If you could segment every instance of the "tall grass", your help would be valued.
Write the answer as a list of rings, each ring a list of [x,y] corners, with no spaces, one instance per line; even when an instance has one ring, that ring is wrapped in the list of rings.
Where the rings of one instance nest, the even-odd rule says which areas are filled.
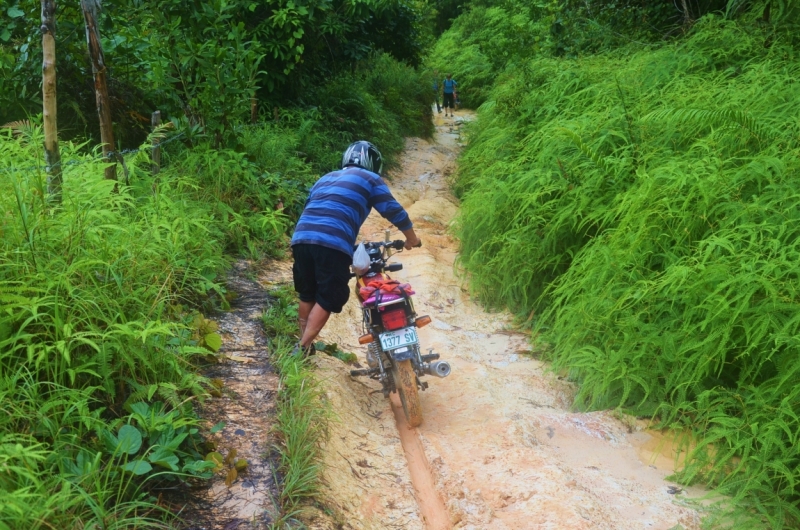
[[[296,295],[289,286],[283,286],[272,291],[273,303],[263,316],[265,327],[270,337],[271,357],[280,374],[276,429],[279,439],[277,446],[280,457],[281,516],[275,528],[288,527],[294,518],[302,513],[303,504],[312,500],[318,494],[321,469],[321,443],[327,435],[327,424],[331,413],[323,398],[309,361],[301,356],[290,355],[298,336]]]
[[[3,412],[0,416],[0,458],[7,470],[0,481],[0,527],[19,528],[133,527],[148,524],[160,511],[139,488],[150,464],[146,455],[161,442],[139,449],[145,428],[129,416],[133,403],[158,398],[194,425],[189,401],[205,395],[202,379],[192,371],[192,357],[199,352],[182,328],[180,305],[202,294],[219,289],[210,279],[227,264],[215,243],[220,236],[201,202],[189,200],[176,201],[164,192],[181,183],[165,177],[159,190],[141,194],[126,186],[113,193],[113,184],[103,179],[103,166],[76,153],[74,146],[64,145],[63,160],[82,164],[64,166],[64,203],[54,211],[44,201],[42,174],[28,171],[0,173],[0,187],[8,191],[0,196],[0,391]],[[6,133],[0,140],[0,156],[5,164],[26,168],[37,157],[42,140],[41,128],[33,128],[28,137],[13,139]],[[126,434],[139,439],[139,447],[119,453],[117,431],[130,422]],[[175,456],[175,463],[186,464],[202,460],[186,434],[186,458]],[[203,476],[205,467],[170,467],[168,473]],[[126,468],[127,462],[144,458],[138,468]],[[154,484],[161,480],[157,474],[149,474]]]
[[[197,364],[211,360],[222,339],[202,313],[225,305],[225,290],[218,278],[234,256],[282,255],[286,250],[289,230],[302,209],[309,188],[321,172],[334,168],[347,144],[358,136],[385,143],[381,148],[390,159],[402,148],[402,134],[426,131],[423,120],[429,112],[427,85],[415,90],[416,72],[385,57],[376,57],[373,70],[351,74],[355,92],[371,102],[369,112],[347,117],[344,124],[324,110],[304,107],[282,110],[279,121],[235,128],[239,134],[225,139],[230,148],[213,149],[197,130],[186,130],[186,144],[173,142],[164,146],[164,168],[157,176],[150,175],[146,149],[128,160],[129,184],[116,186],[103,178],[103,164],[89,155],[87,145],[61,144],[64,173],[63,205],[55,208],[47,202],[44,171],[29,170],[41,158],[42,132],[39,126],[0,131],[0,277],[0,529],[165,528],[173,515],[158,504],[157,492],[179,479],[195,481],[208,477],[213,464],[204,461],[201,425],[192,404],[207,397],[205,380],[197,374]],[[281,395],[283,436],[293,455],[306,450],[305,430],[290,430],[306,421],[300,400],[316,400],[313,388],[306,383],[308,367],[298,366],[293,376],[282,362],[290,395]],[[306,468],[285,465],[284,505],[289,506],[308,496],[315,475]],[[328,90],[331,109],[346,94],[322,85],[320,92]],[[378,94],[376,85],[393,83],[392,94]]]
[[[793,528],[800,524],[800,448],[799,297],[800,186],[795,178],[800,168],[800,65],[795,48],[780,39],[770,41],[759,27],[705,17],[686,40],[654,49],[632,47],[575,60],[536,58],[503,71],[479,114],[453,185],[464,201],[457,230],[462,242],[462,262],[470,274],[472,288],[490,306],[508,306],[540,331],[555,369],[564,369],[581,385],[576,404],[589,408],[619,407],[693,430],[698,442],[680,479],[708,484],[733,497],[736,509],[718,524]]]

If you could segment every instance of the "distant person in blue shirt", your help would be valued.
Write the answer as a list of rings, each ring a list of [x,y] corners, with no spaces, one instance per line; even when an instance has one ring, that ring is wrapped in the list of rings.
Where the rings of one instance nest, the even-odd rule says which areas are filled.
[[[448,117],[448,107],[450,110],[450,116],[453,117],[455,108],[455,99],[454,95],[458,84],[452,77],[452,74],[448,73],[445,80],[443,82],[443,104],[445,111],[445,117]]]
[[[326,323],[331,313],[340,313],[349,297],[350,267],[357,235],[372,208],[397,227],[406,237],[405,249],[421,246],[408,214],[395,199],[380,175],[382,168],[382,157],[377,148],[369,142],[357,141],[348,147],[342,157],[342,169],[326,174],[312,187],[303,212],[297,223],[291,243],[294,260],[293,269],[294,286],[299,296],[299,318],[301,338],[293,353],[313,353],[313,342]]]

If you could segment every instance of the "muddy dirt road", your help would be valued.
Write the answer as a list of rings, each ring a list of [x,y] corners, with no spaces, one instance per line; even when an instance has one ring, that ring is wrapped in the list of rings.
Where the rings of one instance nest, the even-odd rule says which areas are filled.
[[[546,370],[546,365],[527,353],[530,348],[526,336],[509,331],[509,315],[488,312],[470,299],[454,269],[457,245],[446,231],[458,208],[448,190],[447,175],[453,171],[458,148],[458,120],[437,118],[437,140],[408,139],[402,169],[391,174],[393,192],[409,212],[425,247],[398,255],[405,268],[393,276],[414,286],[417,313],[430,315],[435,321],[419,331],[424,351],[431,348],[454,366],[448,379],[426,378],[431,387],[421,394],[424,424],[411,430],[379,391],[378,382],[349,377],[350,367],[332,357],[320,356],[316,359],[327,396],[339,417],[325,449],[324,503],[328,513],[313,517],[312,528],[387,529],[643,529],[699,528],[699,516],[691,509],[680,506],[681,489],[666,480],[670,458],[650,459],[655,438],[633,422],[623,423],[607,412],[577,413],[569,411],[575,389]],[[357,353],[364,364],[365,347],[358,345],[360,312],[353,296],[342,314],[333,316],[320,339]],[[380,240],[389,224],[374,213],[362,229],[363,239]]]

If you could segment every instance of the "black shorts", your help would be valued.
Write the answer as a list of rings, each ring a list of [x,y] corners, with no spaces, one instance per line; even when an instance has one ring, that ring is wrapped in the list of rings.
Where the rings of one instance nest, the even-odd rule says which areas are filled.
[[[454,94],[452,93],[444,93],[443,96],[443,106],[446,108],[454,108]]]
[[[349,297],[350,266],[353,258],[342,252],[319,245],[309,244],[297,244],[291,247],[294,258],[293,271],[294,287],[302,302],[315,302],[327,311],[340,314]]]

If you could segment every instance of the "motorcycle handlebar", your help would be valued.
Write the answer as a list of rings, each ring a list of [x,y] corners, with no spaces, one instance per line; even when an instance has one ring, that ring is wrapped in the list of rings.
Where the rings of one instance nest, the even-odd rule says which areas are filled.
[[[395,240],[390,243],[384,243],[384,246],[390,247],[395,249],[400,250],[404,249],[405,245],[405,240]],[[421,238],[418,244],[413,247],[415,248],[421,248],[422,244]]]

